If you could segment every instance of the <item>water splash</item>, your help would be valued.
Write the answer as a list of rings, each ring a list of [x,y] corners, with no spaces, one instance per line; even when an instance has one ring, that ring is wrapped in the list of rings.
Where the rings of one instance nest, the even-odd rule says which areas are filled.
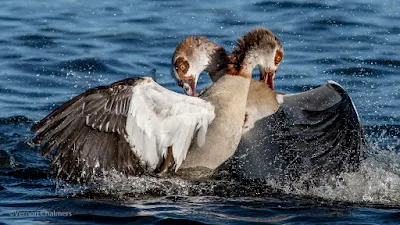
[[[377,158],[373,157],[366,159],[361,165],[360,171],[352,173],[345,173],[333,179],[328,183],[322,186],[310,189],[306,194],[308,195],[315,196],[330,200],[341,201],[356,203],[388,204],[400,204],[400,168],[399,164],[400,160],[400,156],[389,153],[382,152]],[[387,162],[383,162],[378,158],[388,158],[391,156],[398,161],[388,167]]]
[[[226,179],[218,180],[212,179],[195,181],[191,180],[186,180],[175,177],[164,178],[148,176],[136,177],[126,177],[116,172],[111,172],[105,176],[105,178],[98,182],[96,187],[85,188],[79,187],[71,188],[71,186],[60,186],[59,193],[71,193],[75,196],[94,198],[109,198],[127,201],[131,201],[163,197],[164,196],[210,196],[233,197],[265,197],[269,196],[282,197],[287,195],[292,196],[299,196],[315,198],[325,201],[337,201],[347,203],[397,205],[400,203],[400,155],[390,151],[382,150],[366,159],[361,165],[359,172],[345,173],[331,178],[321,185],[314,187],[305,185],[306,181],[301,179],[297,182],[281,186],[273,180],[269,180],[262,184],[246,183]]]

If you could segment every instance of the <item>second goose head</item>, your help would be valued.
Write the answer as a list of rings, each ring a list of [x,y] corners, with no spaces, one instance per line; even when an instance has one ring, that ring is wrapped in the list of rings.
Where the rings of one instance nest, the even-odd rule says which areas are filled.
[[[251,74],[254,68],[258,65],[260,72],[260,80],[269,85],[269,87],[274,91],[274,81],[275,73],[280,63],[283,58],[284,54],[281,42],[272,32],[264,28],[257,28],[250,31],[244,36],[237,41],[237,47],[233,48],[232,53],[229,58],[231,62],[235,64],[237,70],[244,70],[243,72]]]

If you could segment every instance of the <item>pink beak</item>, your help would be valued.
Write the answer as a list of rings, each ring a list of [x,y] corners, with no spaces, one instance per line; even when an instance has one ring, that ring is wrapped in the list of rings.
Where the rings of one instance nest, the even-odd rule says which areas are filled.
[[[186,79],[178,81],[178,85],[182,87],[185,93],[190,96],[197,96],[197,93],[195,92],[196,84],[194,77],[191,76]]]
[[[262,81],[268,85],[273,91],[274,89],[274,82],[273,80],[275,75],[275,71],[267,68],[265,69],[260,68],[260,81]]]

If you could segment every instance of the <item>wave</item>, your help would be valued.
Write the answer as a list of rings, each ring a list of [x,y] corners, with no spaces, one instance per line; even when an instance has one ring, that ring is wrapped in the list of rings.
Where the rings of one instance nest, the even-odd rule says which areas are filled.
[[[295,9],[293,8],[302,9],[333,9],[338,7],[330,6],[325,4],[308,2],[300,3],[301,2],[288,1],[278,2],[280,1],[273,2],[275,1],[261,1],[263,2],[256,3],[252,5],[255,8],[259,8],[266,9],[270,8],[271,10],[274,9],[278,8],[283,9]]]
[[[70,60],[62,62],[57,67],[66,70],[70,70],[80,72],[87,72],[106,73],[104,72],[112,73],[116,73],[116,72],[110,69],[102,60],[94,58],[81,58],[83,59],[78,59]]]
[[[29,118],[24,116],[19,115],[17,116],[6,117],[0,118],[0,125],[4,125],[19,124],[19,125],[24,124],[29,124],[33,122],[33,120]]]
[[[21,45],[33,48],[47,48],[54,47],[57,45],[56,38],[54,37],[37,34],[31,34],[29,35],[24,35],[15,37],[14,39],[22,42]]]
[[[386,74],[388,74],[388,71],[377,69],[366,67],[346,67],[348,68],[344,68],[332,69],[328,71],[326,72],[328,72],[335,75],[349,75],[359,77],[364,77],[362,76],[370,77],[379,78],[385,75]]]

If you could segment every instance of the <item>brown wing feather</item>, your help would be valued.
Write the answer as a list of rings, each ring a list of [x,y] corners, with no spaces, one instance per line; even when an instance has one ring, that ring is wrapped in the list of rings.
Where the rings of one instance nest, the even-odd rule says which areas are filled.
[[[35,143],[45,142],[41,155],[45,156],[54,149],[58,149],[55,154],[50,168],[57,173],[57,178],[76,183],[85,184],[92,182],[94,177],[101,176],[104,171],[116,170],[126,175],[134,175],[142,173],[144,169],[139,160],[135,155],[124,136],[125,132],[125,126],[131,98],[132,94],[132,87],[144,80],[140,78],[133,78],[120,81],[107,86],[103,86],[91,89],[75,97],[62,105],[32,127],[32,131],[40,132],[34,139]]]

